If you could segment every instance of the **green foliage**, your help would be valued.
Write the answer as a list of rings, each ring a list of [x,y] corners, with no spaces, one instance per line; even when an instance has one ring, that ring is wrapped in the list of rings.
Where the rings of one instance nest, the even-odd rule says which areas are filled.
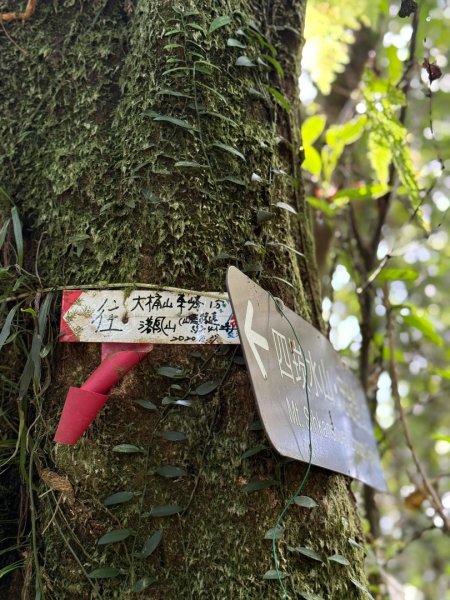
[[[131,535],[131,531],[128,529],[116,529],[109,532],[105,534],[98,540],[97,545],[105,545],[122,541],[126,539]]]
[[[339,0],[333,0],[326,2],[322,0],[311,0],[308,8],[305,26],[305,35],[306,41],[303,58],[303,67],[310,72],[312,79],[323,94],[329,94],[336,74],[342,72],[349,59],[349,47],[355,39],[354,32],[360,28],[362,24],[368,26],[375,26],[377,22],[380,0],[350,0],[344,3]]]
[[[295,504],[302,507],[307,508],[314,508],[318,506],[317,502],[311,498],[307,496],[296,496],[294,499]]]
[[[160,543],[162,539],[163,534],[163,530],[160,529],[147,538],[142,549],[140,553],[140,558],[146,558],[152,554],[156,549]]]
[[[135,492],[125,491],[120,491],[122,492],[117,492],[111,495],[104,499],[103,504],[106,506],[110,506],[127,502],[134,498],[137,494]]]
[[[368,118],[364,115],[355,118],[341,125],[333,125],[329,127],[325,134],[325,140],[326,144],[322,150],[322,157],[324,178],[327,182],[331,182],[332,175],[337,166],[338,162],[344,151],[345,147],[353,144],[360,139],[364,132]]]

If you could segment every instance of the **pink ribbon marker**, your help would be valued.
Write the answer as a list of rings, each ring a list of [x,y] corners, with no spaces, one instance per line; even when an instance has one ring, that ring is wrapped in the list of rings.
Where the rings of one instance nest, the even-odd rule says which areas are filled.
[[[80,388],[70,386],[54,439],[57,443],[71,445],[77,442],[106,403],[109,398],[108,392],[114,385],[118,383],[127,372],[139,364],[153,348],[153,344],[113,343],[102,343],[102,362]]]

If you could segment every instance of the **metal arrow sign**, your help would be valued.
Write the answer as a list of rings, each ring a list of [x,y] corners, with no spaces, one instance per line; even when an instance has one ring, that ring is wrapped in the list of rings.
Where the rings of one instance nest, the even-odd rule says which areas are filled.
[[[229,267],[227,285],[244,355],[251,379],[261,420],[270,441],[280,454],[305,462],[309,461],[309,432],[312,440],[312,464],[356,478],[380,490],[386,489],[370,416],[364,394],[360,384],[325,337],[301,317],[286,307],[279,308],[271,295],[234,267]]]

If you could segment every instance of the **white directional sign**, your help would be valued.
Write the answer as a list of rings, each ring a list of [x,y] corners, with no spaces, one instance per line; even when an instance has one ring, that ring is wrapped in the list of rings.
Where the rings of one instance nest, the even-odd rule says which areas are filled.
[[[68,290],[63,292],[61,320],[61,341],[70,342],[159,343],[192,344],[239,344],[239,337],[229,301],[225,294],[208,294],[203,295],[181,291],[177,292],[150,290]]]
[[[262,423],[273,446],[283,455],[305,462],[309,462],[309,432],[312,440],[312,464],[356,478],[380,490],[386,488],[367,404],[360,383],[344,364],[339,356],[325,337],[298,315],[286,307],[280,308],[272,296],[234,267],[228,269],[227,285],[255,395]]]

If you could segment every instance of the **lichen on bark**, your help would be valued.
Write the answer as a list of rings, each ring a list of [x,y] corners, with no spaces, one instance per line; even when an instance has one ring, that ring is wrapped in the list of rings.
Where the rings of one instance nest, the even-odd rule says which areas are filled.
[[[319,296],[309,219],[300,181],[297,83],[304,12],[303,1],[188,0],[179,4],[162,0],[140,0],[135,3],[64,0],[40,4],[29,23],[8,28],[12,39],[1,37],[2,56],[7,67],[2,80],[0,134],[6,145],[0,161],[0,179],[21,209],[32,244],[40,240],[38,261],[41,278],[47,284],[79,284],[138,280],[201,290],[223,290],[226,265],[235,264],[257,277],[262,284],[320,328]],[[186,348],[160,348],[119,386],[105,411],[83,440],[73,448],[41,446],[43,461],[73,482],[76,491],[74,505],[55,504],[55,492],[44,495],[39,505],[44,591],[48,598],[129,598],[136,579],[151,574],[157,581],[144,592],[145,598],[229,598],[246,600],[281,597],[277,582],[262,580],[263,573],[273,567],[270,544],[264,537],[301,479],[305,465],[285,463],[269,449],[243,461],[242,453],[264,440],[263,434],[249,429],[257,413],[245,370],[229,363],[231,357],[202,350],[203,363]],[[285,583],[292,597],[313,593],[335,600],[364,597],[349,577],[363,582],[363,553],[347,541],[360,535],[354,503],[345,478],[313,469],[304,492],[320,504],[313,510],[292,507],[286,518],[286,542],[310,547],[325,556],[338,553],[350,558],[350,567],[296,558],[280,543],[281,567],[291,574]],[[55,381],[42,407],[43,428],[51,431],[68,385],[88,375],[98,361],[98,348],[65,346],[57,351]],[[162,408],[161,399],[174,392],[156,370],[163,363],[187,368],[193,385],[229,372],[218,392],[206,398],[193,398],[193,407]],[[159,548],[144,561],[135,555],[148,535],[161,527],[165,530]],[[95,543],[110,528],[132,529],[133,535],[121,544],[102,547]],[[190,508],[181,515],[158,519],[143,516],[155,505],[168,503]],[[85,573],[105,564],[121,569],[119,578],[89,582]],[[131,501],[110,510],[101,503],[106,496],[120,490],[139,492]],[[241,487],[253,477],[279,480],[281,485],[247,495]],[[178,464],[188,476],[168,481],[154,471],[162,464]],[[145,449],[145,455],[118,455],[111,450],[118,443],[131,443]],[[170,443],[155,434],[162,429],[186,432],[186,442]],[[291,105],[288,112],[276,102],[267,87],[276,87]],[[147,412],[134,401],[145,397],[158,404],[159,412]],[[229,16],[231,22],[209,33],[210,25],[217,16]],[[275,59],[272,45],[285,76],[277,75],[269,58]],[[236,66],[238,56],[244,55],[257,66]],[[277,243],[295,247],[306,256],[301,258]],[[292,205],[298,215],[277,206],[280,201]]]

